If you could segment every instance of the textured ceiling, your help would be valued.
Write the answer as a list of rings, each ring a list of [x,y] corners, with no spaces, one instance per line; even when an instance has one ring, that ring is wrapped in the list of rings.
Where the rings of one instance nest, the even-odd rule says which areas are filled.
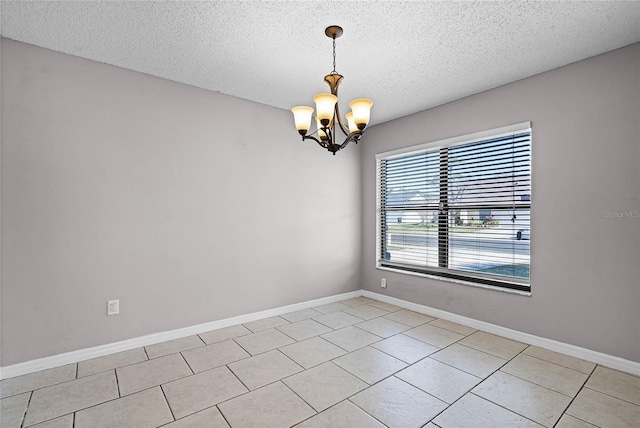
[[[286,109],[299,104],[312,105],[313,94],[328,91],[322,77],[332,70],[332,41],[324,35],[324,27],[334,24],[344,27],[344,35],[337,40],[337,71],[345,76],[340,92],[342,110],[347,111],[347,101],[360,96],[373,99],[372,123],[379,123],[451,101],[636,42],[640,41],[640,2],[524,2],[520,1],[412,2],[395,1],[363,2],[310,1],[306,2],[242,2],[238,1],[130,2],[109,1],[89,2],[19,2],[3,1],[0,6],[2,36],[12,39]]]

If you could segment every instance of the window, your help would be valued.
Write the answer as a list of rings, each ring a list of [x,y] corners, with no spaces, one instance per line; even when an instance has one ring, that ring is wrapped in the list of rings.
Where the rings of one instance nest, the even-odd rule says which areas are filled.
[[[530,221],[531,199],[531,135],[530,122],[377,155],[378,169],[378,267],[426,274],[524,291],[530,291]]]

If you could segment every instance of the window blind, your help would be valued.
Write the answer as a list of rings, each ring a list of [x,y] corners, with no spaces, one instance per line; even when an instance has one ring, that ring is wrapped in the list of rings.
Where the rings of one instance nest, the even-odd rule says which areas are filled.
[[[429,274],[528,291],[530,286],[531,141],[530,128],[505,135],[424,149],[378,158],[379,208],[379,266]]]

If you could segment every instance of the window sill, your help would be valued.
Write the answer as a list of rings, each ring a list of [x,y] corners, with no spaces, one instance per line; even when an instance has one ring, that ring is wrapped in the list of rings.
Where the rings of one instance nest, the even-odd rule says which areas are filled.
[[[453,278],[449,278],[423,273],[409,271],[400,269],[396,269],[388,267],[376,266],[376,269],[398,273],[408,275],[416,276],[441,281],[448,282],[496,291],[525,296],[531,296],[531,292],[527,291],[517,290],[500,287],[468,281]]]

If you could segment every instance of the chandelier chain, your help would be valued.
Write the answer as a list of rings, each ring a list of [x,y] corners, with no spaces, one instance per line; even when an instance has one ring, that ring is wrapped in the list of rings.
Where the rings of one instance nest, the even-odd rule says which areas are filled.
[[[336,70],[336,47],[335,34],[333,37],[333,69],[332,73],[337,73]]]

